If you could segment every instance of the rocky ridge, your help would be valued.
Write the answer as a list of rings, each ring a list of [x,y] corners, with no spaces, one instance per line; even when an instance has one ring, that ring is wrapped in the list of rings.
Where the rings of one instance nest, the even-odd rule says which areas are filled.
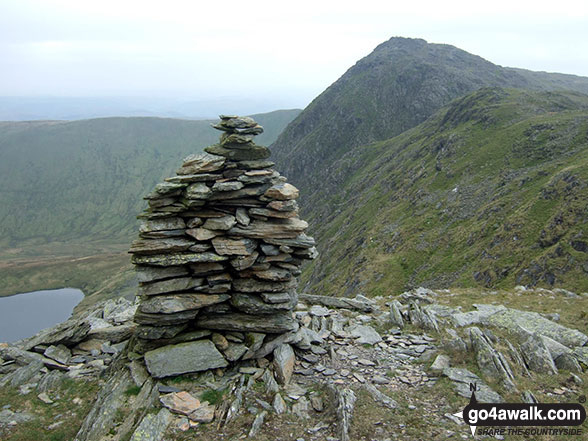
[[[146,197],[150,207],[142,214],[139,237],[129,249],[139,277],[138,295],[140,300],[134,319],[138,326],[132,351],[143,356],[149,373],[158,378],[225,367],[241,359],[253,359],[265,356],[278,346],[282,335],[298,331],[298,326],[291,313],[297,302],[297,280],[303,260],[315,258],[314,239],[303,234],[309,224],[298,218],[297,189],[271,167],[269,148],[254,143],[253,138],[264,131],[252,118],[220,115],[221,121],[211,127],[223,131],[219,143],[205,148],[206,154],[192,155],[185,159],[176,176],[168,178]]]
[[[370,300],[359,296],[353,300],[355,307],[333,307],[333,298],[302,295],[294,314],[299,330],[282,335],[262,358],[239,361],[221,369],[155,381],[129,350],[131,338],[115,343],[104,340],[118,334],[110,332],[96,339],[97,324],[104,320],[113,329],[132,325],[131,318],[137,305],[124,300],[99,306],[91,315],[69,321],[27,341],[0,347],[2,370],[1,387],[10,387],[25,395],[34,393],[38,400],[59,400],[53,389],[67,376],[101,383],[101,390],[77,435],[76,440],[179,440],[189,433],[191,439],[233,439],[239,437],[254,439],[289,439],[292,434],[306,440],[340,440],[359,439],[368,432],[372,439],[415,439],[408,420],[416,424],[411,412],[428,421],[423,433],[431,439],[459,439],[471,436],[461,420],[451,415],[461,409],[446,400],[451,388],[467,402],[470,395],[470,383],[476,383],[479,402],[517,401],[534,402],[538,400],[567,401],[584,392],[587,366],[588,335],[557,323],[557,315],[540,314],[493,304],[478,304],[469,312],[444,304],[439,298],[453,294],[421,288],[395,296]],[[21,408],[3,409],[0,430],[7,434],[37,417]],[[545,378],[555,378],[563,382],[547,387]],[[65,337],[64,329],[81,330]],[[136,388],[134,397],[125,393]]]

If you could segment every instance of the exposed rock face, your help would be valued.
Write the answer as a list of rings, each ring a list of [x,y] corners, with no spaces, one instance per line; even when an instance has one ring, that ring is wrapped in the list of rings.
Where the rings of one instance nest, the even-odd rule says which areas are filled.
[[[213,127],[223,132],[218,144],[205,148],[207,154],[188,156],[174,177],[168,178],[146,197],[149,207],[139,218],[143,219],[138,238],[131,246],[132,260],[138,271],[140,301],[134,321],[140,324],[135,335],[137,343],[131,350],[145,356],[146,366],[153,377],[162,377],[223,367],[244,357],[251,358],[262,348],[276,347],[284,343],[279,334],[297,332],[298,324],[291,314],[298,299],[296,287],[302,261],[316,257],[315,240],[303,234],[309,224],[298,218],[297,189],[272,168],[269,149],[253,142],[254,136],[264,131],[252,118],[220,115],[221,121]],[[243,338],[246,333],[255,334],[256,338]],[[215,330],[212,341],[208,330]]]

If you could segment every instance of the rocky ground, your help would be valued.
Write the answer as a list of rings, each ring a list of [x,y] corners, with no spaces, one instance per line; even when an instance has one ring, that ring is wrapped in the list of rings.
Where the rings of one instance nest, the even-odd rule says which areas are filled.
[[[476,383],[478,400],[490,402],[577,402],[587,395],[588,346],[587,325],[588,297],[563,290],[530,290],[520,287],[510,292],[434,291],[421,288],[390,297],[348,299],[301,295],[295,314],[301,328],[268,348],[266,358],[247,361],[228,369],[171,377],[157,381],[150,378],[140,360],[126,350],[135,325],[131,322],[136,306],[125,300],[107,301],[85,316],[75,318],[25,341],[0,345],[0,439],[5,440],[238,440],[361,440],[468,439],[471,435],[468,427],[453,414],[463,409],[470,396],[470,383]]]

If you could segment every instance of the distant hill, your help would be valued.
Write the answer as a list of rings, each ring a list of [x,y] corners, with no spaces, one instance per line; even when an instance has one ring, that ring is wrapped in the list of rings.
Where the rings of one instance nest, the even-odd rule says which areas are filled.
[[[196,152],[217,141],[220,133],[210,127],[211,121],[196,121],[156,118],[104,118],[69,122],[56,121],[6,122],[0,124],[0,248],[33,247],[52,242],[89,244],[93,241],[128,243],[136,228],[136,216],[144,207],[145,203],[142,199],[157,183],[174,172],[183,157]],[[298,114],[300,110],[282,110],[253,116],[266,129],[257,142],[267,145],[274,141],[283,128]]]
[[[353,149],[330,164],[327,175],[311,196],[318,204],[305,208],[322,256],[312,263],[303,276],[308,287],[323,294],[343,295],[361,292],[375,295],[396,292],[412,286],[446,287],[459,286],[513,287],[518,284],[536,286],[558,286],[579,291],[588,291],[588,95],[571,92],[537,92],[497,88],[485,88],[452,102],[421,124],[393,138]]]
[[[569,90],[588,93],[588,78],[571,75],[543,73],[497,66],[480,57],[449,45],[428,43],[424,40],[395,37],[379,45],[372,53],[360,60],[313,101],[284,131],[272,147],[273,156],[286,176],[300,187],[305,210],[309,211],[320,202],[312,197],[314,190],[330,172],[333,162],[356,147],[395,136],[419,124],[452,100],[484,87],[492,86],[521,88],[532,90]]]
[[[579,222],[583,205],[585,136],[584,123],[588,78],[501,67],[452,46],[428,43],[421,39],[391,38],[353,66],[297,116],[271,147],[278,167],[301,191],[301,209],[319,243],[322,256],[303,274],[309,289],[334,295],[347,295],[359,290],[371,294],[389,288],[399,289],[420,284],[438,287],[454,285],[569,284],[587,291],[588,258],[570,244],[583,234]],[[558,187],[571,185],[568,196]],[[549,185],[559,188],[550,193]]]

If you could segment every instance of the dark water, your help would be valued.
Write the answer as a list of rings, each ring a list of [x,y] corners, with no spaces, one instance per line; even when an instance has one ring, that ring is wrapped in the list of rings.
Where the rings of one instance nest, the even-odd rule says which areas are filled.
[[[68,319],[71,315],[73,309],[84,297],[81,290],[70,288],[62,288],[64,289],[36,291],[7,297],[0,297],[0,342],[11,342],[30,337],[43,329],[51,327]]]

